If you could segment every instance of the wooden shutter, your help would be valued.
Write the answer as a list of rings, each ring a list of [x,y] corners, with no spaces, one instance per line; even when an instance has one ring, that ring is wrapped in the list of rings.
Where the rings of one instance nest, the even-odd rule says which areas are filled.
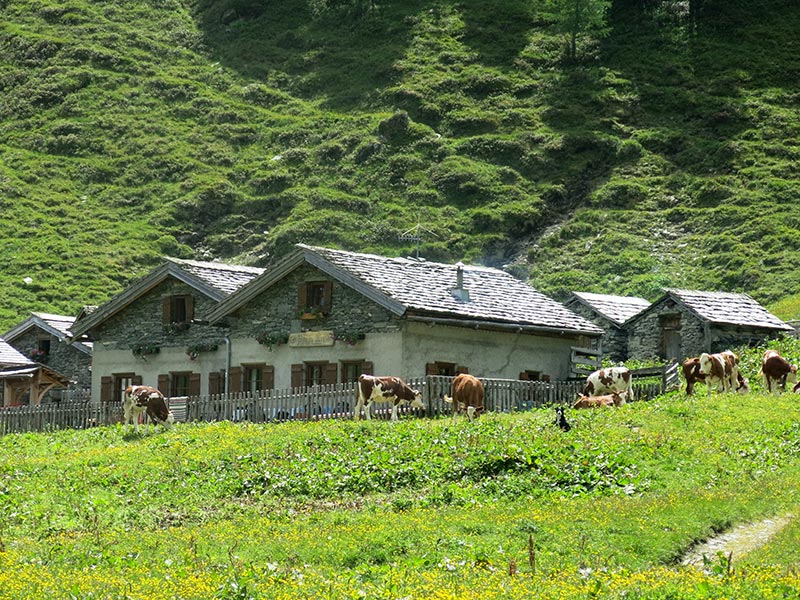
[[[266,366],[263,368],[262,381],[262,385],[263,389],[274,389],[274,366]]]
[[[332,304],[332,282],[329,281],[324,283],[323,291],[322,310],[325,315],[331,312]]]
[[[337,363],[329,363],[325,365],[324,376],[324,384],[335,384],[337,381]]]
[[[142,385],[142,376],[140,375],[133,375],[132,380],[132,385]]]
[[[529,375],[527,371],[524,371],[519,373],[518,379],[524,381],[529,381],[530,379]]]
[[[426,375],[438,375],[439,373],[438,367],[436,363],[427,363],[426,366]]]
[[[468,367],[461,365],[460,365],[456,367],[456,374],[462,374],[462,373],[466,374],[470,373]]]
[[[209,395],[214,395],[222,393],[223,389],[222,382],[222,374],[219,372],[210,372],[209,375],[209,380],[208,391]]]
[[[291,387],[296,388],[303,387],[304,383],[303,379],[304,373],[304,364],[293,364],[291,367]]]
[[[191,322],[194,317],[194,299],[192,295],[188,295],[185,297],[185,301],[186,323]]]
[[[362,373],[365,374],[370,375],[374,375],[374,367],[372,362],[368,361],[364,361],[363,364],[362,369]]]
[[[171,321],[171,297],[163,297],[162,300],[162,324],[169,324]]]
[[[159,374],[157,380],[157,388],[163,395],[168,396],[170,395],[170,375],[166,374]]]
[[[298,287],[298,311],[301,311],[305,310],[308,296],[307,295],[308,286],[307,283],[301,283]]]
[[[240,367],[232,367],[230,370],[229,393],[237,393],[241,392],[242,386],[242,371]]]
[[[201,374],[192,372],[189,377],[189,396],[200,396],[201,378]]]
[[[114,385],[113,377],[107,376],[101,376],[101,389],[100,398],[101,402],[108,402],[112,401],[113,397],[113,383]]]

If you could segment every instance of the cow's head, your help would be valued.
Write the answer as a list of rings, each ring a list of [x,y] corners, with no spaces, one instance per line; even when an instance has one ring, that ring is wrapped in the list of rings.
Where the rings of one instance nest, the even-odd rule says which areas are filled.
[[[424,410],[426,409],[422,401],[422,392],[411,389],[414,396],[413,400],[409,403],[412,408],[418,408]]]
[[[787,376],[787,382],[792,383],[792,384],[797,383],[797,376],[798,366],[794,364],[790,365],[790,370]]]
[[[699,373],[705,375],[710,375],[712,368],[712,360],[711,356],[707,353],[702,353],[699,358]]]

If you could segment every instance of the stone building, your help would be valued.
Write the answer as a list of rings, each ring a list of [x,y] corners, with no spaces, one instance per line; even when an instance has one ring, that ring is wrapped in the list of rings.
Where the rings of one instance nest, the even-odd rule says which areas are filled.
[[[792,333],[793,328],[770,313],[747,294],[737,293],[693,291],[678,289],[666,289],[664,295],[647,308],[627,321],[624,326],[628,333],[628,357],[644,359],[657,358],[680,361],[691,356],[697,356],[703,352],[717,352],[738,346],[757,344],[769,339]]]
[[[564,303],[566,307],[602,328],[605,332],[601,339],[601,348],[603,355],[609,357],[613,362],[625,361],[628,357],[628,331],[622,326],[625,322],[650,306],[650,302],[643,298],[581,292],[572,292],[570,296]]]
[[[230,391],[296,387],[354,381],[361,372],[410,378],[431,374],[452,375],[458,372],[469,372],[483,377],[539,379],[557,379],[569,377],[572,346],[590,347],[602,333],[602,329],[503,271],[479,266],[451,265],[410,258],[393,258],[300,245],[295,252],[211,309],[206,318],[213,324],[229,326],[232,343]]]
[[[21,353],[35,362],[47,365],[51,369],[70,379],[70,387],[81,389],[90,389],[91,383],[92,343],[86,340],[72,341],[70,337],[70,329],[75,321],[74,317],[36,312],[33,312],[27,319],[4,334],[3,338]],[[49,393],[51,399],[60,399],[60,389]]]
[[[205,325],[197,318],[230,294],[262,273],[264,269],[218,263],[166,258],[164,263],[102,305],[85,312],[72,325],[72,339],[79,340],[86,338],[93,340],[92,398],[96,401],[121,400],[124,389],[132,383],[156,386],[168,395],[178,396],[220,392],[226,361],[227,329]]]
[[[164,264],[74,324],[73,337],[89,336],[93,341],[93,398],[99,401],[120,400],[125,386],[139,383],[156,386],[168,396],[199,395],[355,381],[362,372],[410,377],[467,371],[486,377],[541,379],[568,377],[572,346],[592,346],[603,330],[505,272],[480,266],[448,265],[407,258],[393,258],[298,245],[297,250],[267,270],[214,263],[167,259]]]

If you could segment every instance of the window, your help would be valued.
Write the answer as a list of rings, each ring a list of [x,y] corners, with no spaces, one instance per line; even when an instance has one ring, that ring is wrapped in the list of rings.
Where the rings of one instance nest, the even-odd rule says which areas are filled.
[[[188,323],[194,318],[193,309],[193,297],[189,295],[176,295],[163,298],[162,311],[162,320],[164,324],[181,324]]]
[[[174,397],[179,396],[187,396],[191,395],[190,388],[190,379],[191,373],[185,372],[178,373],[170,373],[170,396]]]
[[[305,378],[304,385],[307,386],[322,385],[326,383],[325,377],[326,373],[326,367],[328,363],[324,362],[310,362],[305,364]]]
[[[521,372],[519,376],[519,380],[530,381],[541,381],[550,382],[550,376],[542,373],[541,371],[535,370],[526,370]]]
[[[243,373],[244,377],[243,386],[243,391],[249,392],[253,393],[264,389],[263,373],[265,365],[261,364],[256,365],[243,365]]]
[[[115,401],[122,402],[124,398],[124,392],[127,387],[134,385],[133,381],[134,377],[134,373],[126,373],[122,374],[115,374],[113,384],[113,396],[110,400]]]
[[[51,341],[48,337],[47,339],[39,339],[37,343],[37,349],[45,356],[49,355],[51,347]]]
[[[305,282],[298,287],[298,309],[301,313],[310,312],[319,312],[326,315],[330,312],[332,300],[332,282]]]
[[[364,361],[341,361],[341,383],[350,383],[358,381],[358,378],[361,374],[366,372]]]
[[[426,375],[455,376],[458,372],[456,363],[443,362],[437,361],[438,362],[429,363],[426,367]]]

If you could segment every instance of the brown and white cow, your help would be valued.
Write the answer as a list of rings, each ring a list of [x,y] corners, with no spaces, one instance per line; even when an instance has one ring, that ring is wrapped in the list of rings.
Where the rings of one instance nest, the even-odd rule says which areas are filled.
[[[140,385],[127,386],[124,393],[123,408],[124,412],[123,425],[127,425],[129,422],[133,424],[136,432],[139,432],[139,418],[142,413],[146,413],[153,423],[160,423],[167,427],[174,423],[174,417],[168,408],[163,394],[153,387]]]
[[[694,387],[695,383],[706,383],[706,375],[700,372],[700,357],[690,357],[683,361],[682,366],[682,370],[686,384],[686,395],[693,395]],[[737,376],[736,391],[740,393],[750,393],[749,383],[747,379],[743,377],[741,371],[737,371]]]
[[[424,409],[425,407],[421,400],[421,392],[410,388],[401,378],[389,376],[379,377],[363,374],[359,376],[357,387],[357,399],[354,411],[354,420],[360,420],[362,407],[366,414],[367,421],[371,419],[370,408],[373,402],[381,403],[392,402],[392,410],[391,421],[398,420],[397,410],[399,405],[408,404],[412,407]]]
[[[453,404],[453,417],[454,421],[459,412],[464,412],[470,421],[481,414],[484,409],[483,401],[484,395],[484,388],[482,382],[477,378],[468,374],[463,373],[456,376],[452,382],[452,397],[445,395],[444,401]]]
[[[627,392],[613,392],[610,394],[591,396],[577,394],[577,399],[573,405],[573,409],[594,408],[606,406],[612,407],[621,406],[626,403],[625,397],[627,396]]]
[[[595,396],[612,393],[613,392],[626,393],[631,400],[633,400],[633,389],[631,383],[631,372],[627,367],[621,366],[597,370],[589,375],[586,380],[583,391],[583,396]]]
[[[775,350],[769,349],[763,354],[761,368],[759,372],[767,392],[772,394],[774,382],[776,389],[785,390],[787,382],[793,384],[797,384],[797,365],[791,364]]]
[[[725,392],[731,391],[738,388],[740,374],[739,369],[739,357],[729,349],[721,353],[710,354],[708,353],[702,353],[699,358],[699,372],[705,376],[709,397],[711,394],[711,387],[717,385],[718,391]]]

